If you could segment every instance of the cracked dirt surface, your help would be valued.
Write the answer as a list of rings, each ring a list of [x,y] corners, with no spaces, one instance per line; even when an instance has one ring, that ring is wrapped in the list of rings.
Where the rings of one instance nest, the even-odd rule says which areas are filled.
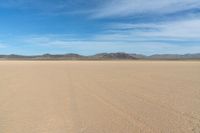
[[[0,133],[129,133],[138,132],[145,133],[149,132],[156,133],[200,133],[200,62],[194,61],[43,61],[0,61]]]

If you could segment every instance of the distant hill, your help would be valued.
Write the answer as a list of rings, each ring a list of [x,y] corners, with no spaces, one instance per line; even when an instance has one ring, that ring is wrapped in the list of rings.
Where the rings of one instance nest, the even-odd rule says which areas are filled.
[[[39,55],[31,56],[17,55],[13,54],[9,55],[0,55],[0,59],[3,60],[200,60],[200,53],[194,54],[186,54],[182,55],[176,54],[157,54],[148,56],[140,54],[131,54],[120,52],[116,52],[118,53],[101,53],[94,55],[89,56],[85,56],[77,54],[72,53],[68,54],[55,54],[57,55],[49,54]]]
[[[117,53],[102,53],[91,56],[88,58],[97,59],[101,59],[106,60],[111,59],[115,60],[114,59],[116,60],[117,59],[138,59],[130,54],[124,53],[119,53],[121,52]]]
[[[149,59],[166,59],[171,60],[169,59],[173,60],[174,58],[174,60],[189,59],[200,59],[200,53],[196,54],[186,54],[182,55],[176,54],[157,54],[146,57]]]

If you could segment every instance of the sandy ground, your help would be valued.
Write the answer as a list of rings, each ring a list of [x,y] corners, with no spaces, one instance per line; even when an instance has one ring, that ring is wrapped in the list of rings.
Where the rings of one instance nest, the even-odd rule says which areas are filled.
[[[138,132],[146,133],[150,132],[155,133],[200,133],[200,62],[190,61],[191,62],[175,61],[156,61],[152,62],[148,61],[57,61],[46,61],[42,62],[32,61],[0,61],[0,133],[140,133]]]

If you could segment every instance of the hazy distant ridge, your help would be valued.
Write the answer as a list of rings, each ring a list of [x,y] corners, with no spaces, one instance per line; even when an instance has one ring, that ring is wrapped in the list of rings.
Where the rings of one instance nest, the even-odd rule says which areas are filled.
[[[135,60],[139,59],[154,60],[163,60],[161,59],[168,60],[179,60],[200,59],[200,53],[194,54],[186,54],[182,55],[178,54],[156,54],[148,56],[140,54],[131,54],[120,52],[116,52],[118,53],[101,53],[89,56],[85,56],[77,54],[72,53],[68,54],[48,54],[31,56],[17,55],[13,54],[9,55],[0,55],[0,59],[4,60],[8,59],[31,60]]]

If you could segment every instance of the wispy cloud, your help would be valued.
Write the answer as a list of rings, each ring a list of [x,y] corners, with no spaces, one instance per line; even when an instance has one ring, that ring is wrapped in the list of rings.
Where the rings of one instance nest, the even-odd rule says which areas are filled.
[[[166,14],[193,9],[199,9],[200,5],[200,1],[198,0],[161,0],[122,0],[111,0],[104,3],[104,4],[100,6],[96,12],[94,12],[93,17],[96,18],[116,17],[131,16],[145,14]]]
[[[55,54],[56,49],[61,49],[66,53],[73,52],[88,55],[97,53],[102,52],[118,52],[122,51],[132,53],[141,53],[151,55],[149,54],[164,53],[177,53],[181,54],[188,53],[197,53],[200,51],[200,47],[197,43],[200,42],[200,40],[196,40],[196,43],[195,43],[191,44],[191,40],[186,40],[178,38],[170,39],[162,38],[158,38],[153,35],[153,36],[146,35],[145,32],[143,34],[137,35],[132,35],[136,33],[132,33],[129,31],[122,33],[121,32],[101,34],[91,36],[88,38],[83,38],[73,35],[64,35],[60,34],[54,35],[39,35],[25,36],[19,37],[15,41],[16,44],[24,45],[26,47],[40,47],[45,48],[48,53],[48,49],[52,49],[51,50],[55,49],[54,52]],[[192,45],[187,45],[187,42],[190,44]],[[182,45],[182,44],[186,43],[186,45]],[[180,46],[179,44],[180,42],[181,44]]]
[[[44,0],[0,0],[0,8],[4,8],[8,9],[13,8],[18,9],[33,10],[33,14],[37,11],[42,14],[44,18],[41,23],[31,22],[35,27],[41,27],[46,31],[31,29],[34,31],[28,35],[23,35],[12,37],[8,37],[6,44],[11,44],[13,51],[19,48],[22,52],[25,48],[30,50],[35,48],[39,51],[48,51],[49,48],[52,51],[56,51],[56,49],[62,49],[62,51],[71,52],[75,52],[85,54],[92,54],[100,52],[112,52],[123,51],[133,53],[143,53],[147,54],[162,53],[191,53],[200,52],[200,0],[100,0]],[[81,15],[85,22],[76,24],[80,19],[76,15]],[[69,29],[61,30],[63,28],[54,28],[58,26],[69,27]],[[46,16],[46,14],[54,15],[54,14],[63,16]],[[0,43],[0,49],[7,45]],[[54,24],[55,19],[60,22]],[[4,41],[5,37],[1,37],[1,41]],[[53,23],[48,23],[51,19]],[[51,32],[56,34],[46,34]],[[69,20],[69,24],[65,22]],[[36,33],[36,35],[30,35]]]
[[[171,14],[183,11],[188,12],[190,12],[196,10],[200,10],[200,1],[198,0],[161,0],[126,0],[87,0],[88,1],[82,0],[55,0],[57,1],[51,0],[0,0],[0,7],[2,8],[6,8],[29,9],[34,9],[39,10],[45,13],[53,14],[70,15],[70,14],[77,15],[85,15],[90,18],[96,18],[94,19],[105,18],[111,18],[128,17],[132,16],[133,17],[143,17],[141,16],[147,17],[144,15],[150,15],[153,17],[156,15]]]
[[[163,38],[174,39],[172,38],[181,39],[199,39],[200,37],[200,18],[194,18],[196,19],[186,20],[181,20],[169,22],[155,23],[141,23],[137,24],[125,23],[120,23],[112,24],[107,27],[110,31],[113,31],[110,33],[120,33],[123,35],[132,36],[136,35],[138,38],[139,36],[144,38],[151,37]]]

